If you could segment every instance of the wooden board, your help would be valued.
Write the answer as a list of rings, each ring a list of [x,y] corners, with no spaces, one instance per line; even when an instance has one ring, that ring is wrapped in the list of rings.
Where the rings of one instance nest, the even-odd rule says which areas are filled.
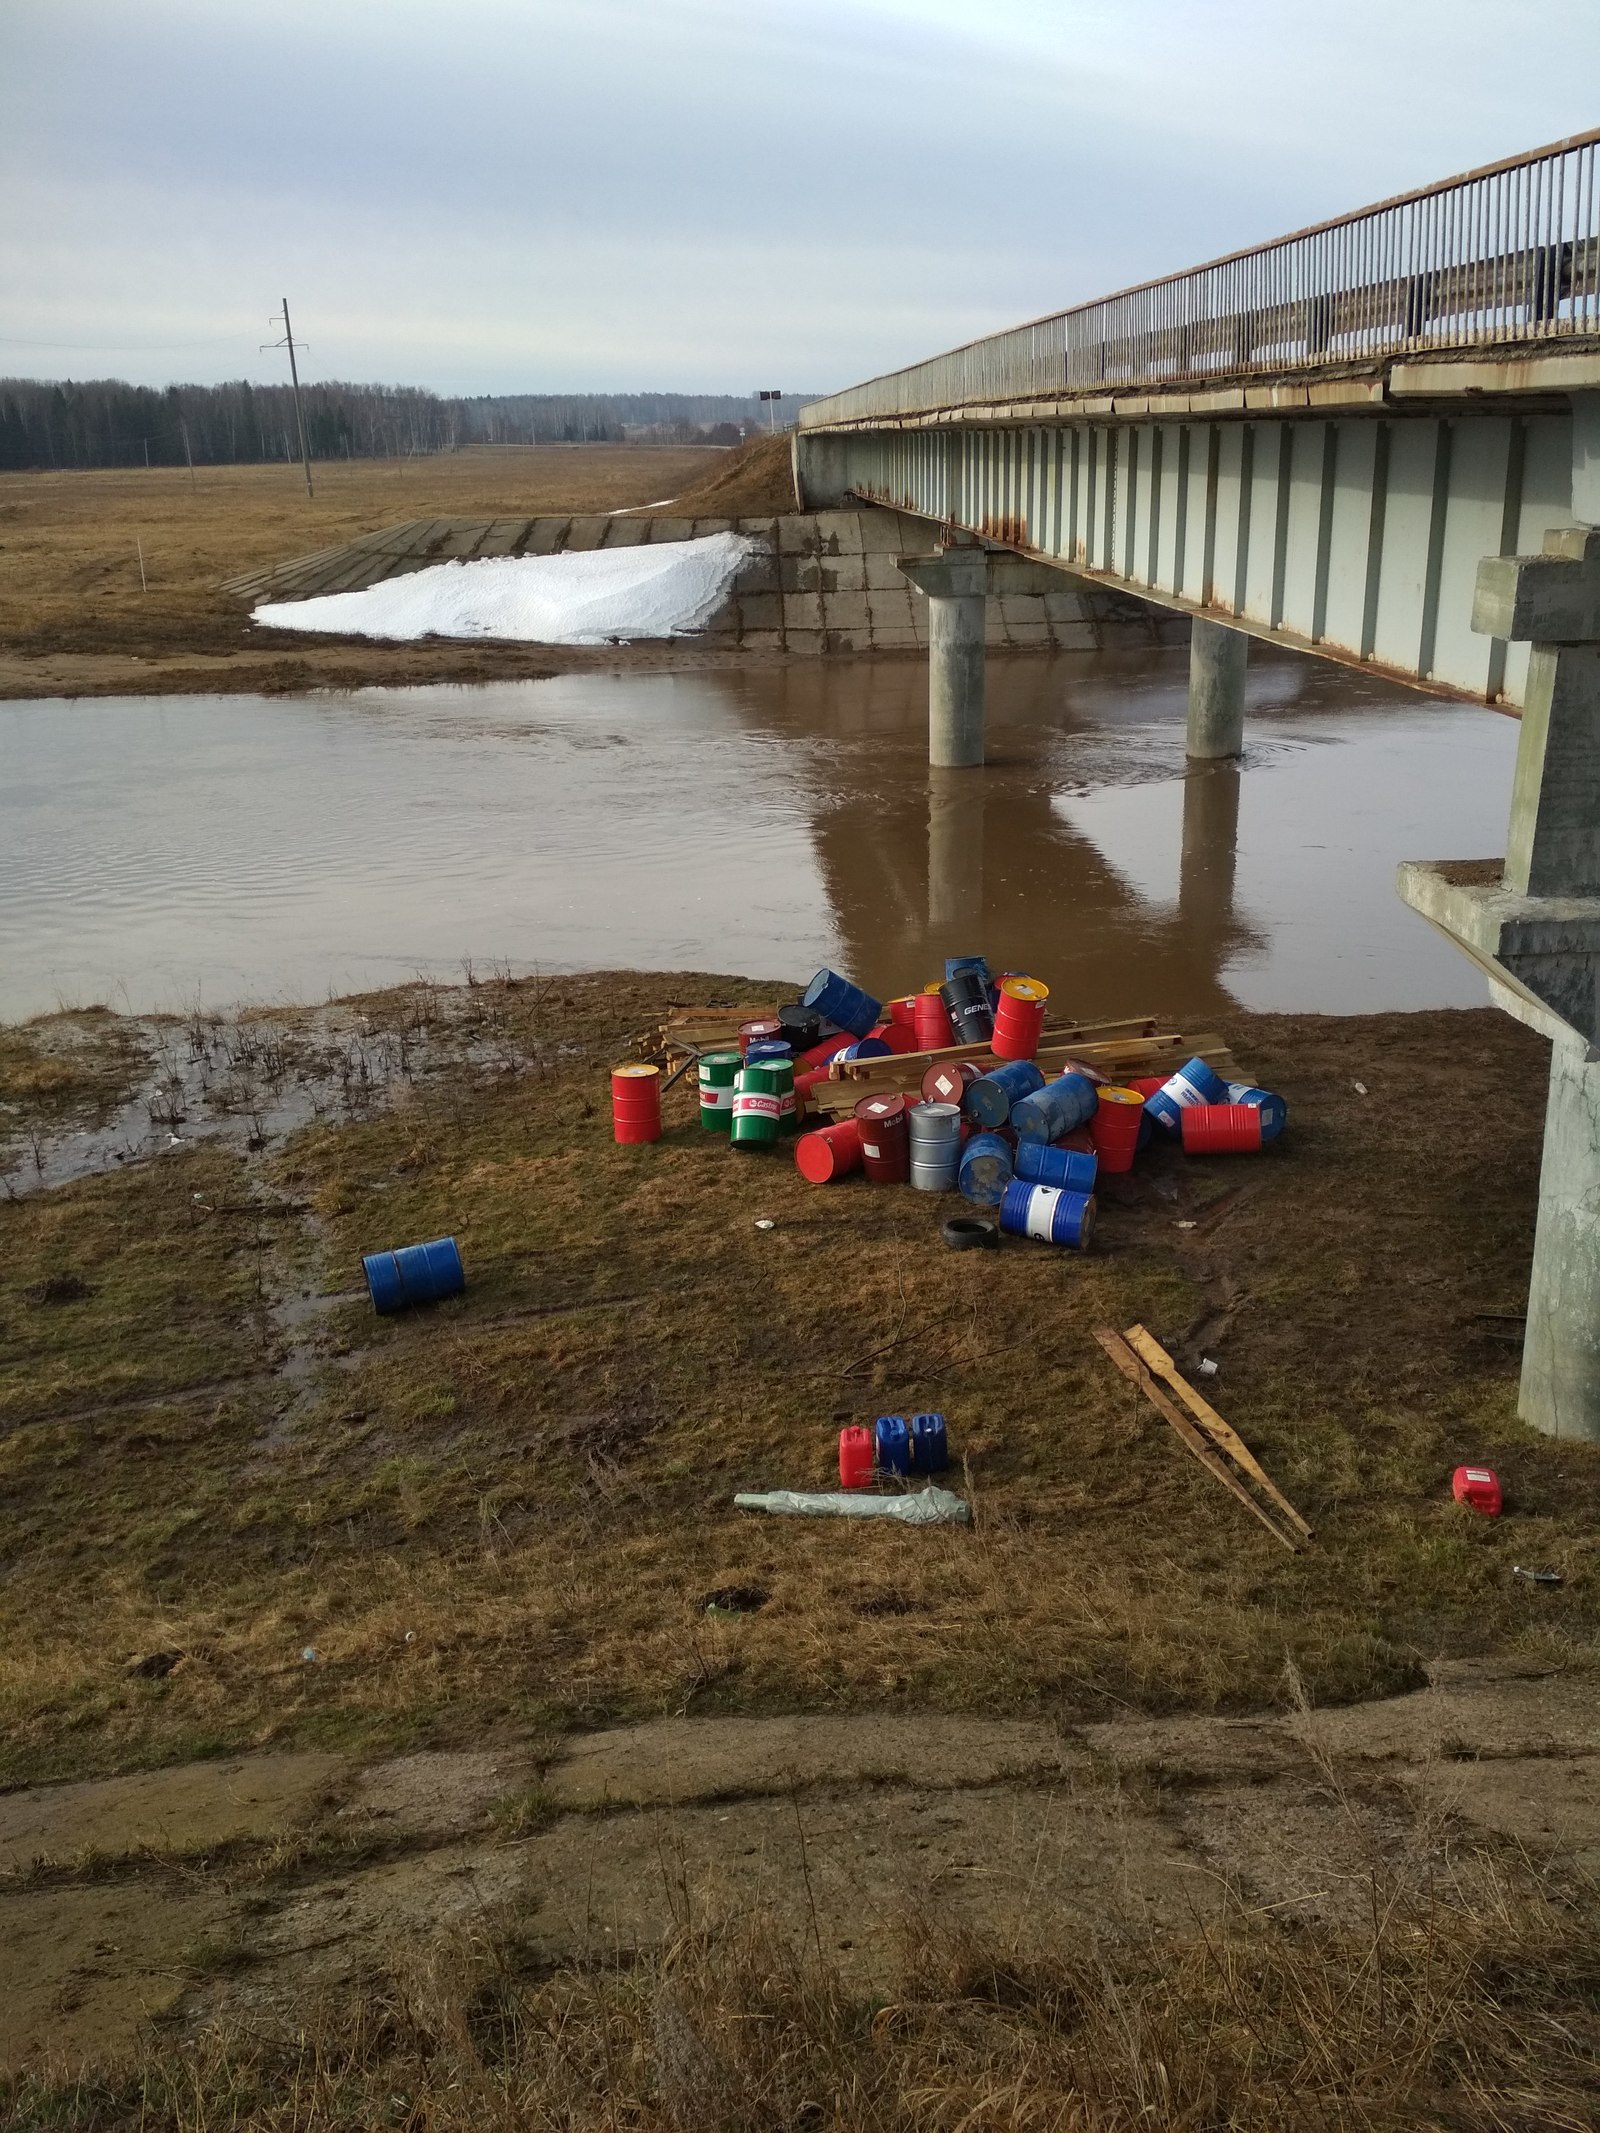
[[[1167,1382],[1203,1429],[1268,1495],[1303,1539],[1311,1539],[1314,1531],[1273,1482],[1235,1430],[1179,1372],[1171,1355],[1138,1323],[1125,1331],[1124,1339],[1152,1373]]]

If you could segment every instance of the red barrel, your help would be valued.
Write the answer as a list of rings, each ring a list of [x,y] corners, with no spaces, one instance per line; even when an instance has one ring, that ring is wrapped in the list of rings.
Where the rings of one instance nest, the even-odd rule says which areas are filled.
[[[796,1170],[811,1183],[829,1183],[862,1167],[862,1148],[860,1130],[857,1120],[852,1117],[805,1133],[795,1143]]]
[[[660,1139],[662,1128],[660,1090],[662,1077],[658,1066],[641,1063],[629,1063],[613,1068],[611,1077],[614,1141],[624,1144],[652,1142]]]
[[[914,1029],[916,994],[892,1000],[885,1004],[885,1014],[892,1023]]]
[[[747,1055],[751,1041],[758,1039],[785,1039],[789,1034],[780,1020],[774,1017],[751,1020],[741,1025],[738,1034],[738,1042],[741,1053]]]
[[[873,1038],[887,1045],[891,1054],[903,1054],[926,1048],[919,1045],[914,1029],[909,1025],[889,1019],[875,1027],[869,1034]]]
[[[1251,1105],[1201,1104],[1183,1107],[1180,1114],[1183,1146],[1185,1154],[1259,1152],[1262,1146],[1262,1120],[1259,1108]]]
[[[1092,1144],[1102,1170],[1109,1173],[1131,1171],[1143,1121],[1144,1097],[1132,1087],[1104,1086],[1097,1091],[1097,1108],[1089,1127]]]
[[[854,1116],[859,1125],[863,1168],[872,1183],[903,1183],[909,1178],[909,1127],[905,1100],[900,1094],[883,1094],[865,1098],[855,1107]]]
[[[1146,1099],[1162,1090],[1170,1076],[1156,1075],[1152,1076],[1130,1078],[1123,1086],[1130,1088]]]
[[[1005,1060],[1033,1059],[1043,1033],[1049,988],[1039,981],[1021,976],[1004,978],[1001,983],[990,1044],[994,1055]]]
[[[953,1061],[931,1065],[922,1076],[921,1093],[928,1102],[947,1102],[961,1106],[967,1088],[981,1076],[982,1068],[973,1061]]]
[[[936,991],[915,996],[913,1027],[919,1049],[932,1051],[950,1047],[955,1041],[948,1011],[940,994]]]
[[[813,1068],[825,1065],[846,1047],[854,1041],[848,1032],[836,1032],[803,1052],[798,1063],[804,1067]]]

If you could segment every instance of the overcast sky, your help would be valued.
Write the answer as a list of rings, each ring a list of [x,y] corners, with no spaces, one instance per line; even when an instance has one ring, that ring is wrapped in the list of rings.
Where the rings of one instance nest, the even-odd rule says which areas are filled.
[[[780,0],[0,0],[0,373],[166,381],[277,377],[282,358],[257,353],[285,293],[313,376],[417,382],[445,391],[831,389],[968,338],[1550,140],[1600,121],[1600,0]]]

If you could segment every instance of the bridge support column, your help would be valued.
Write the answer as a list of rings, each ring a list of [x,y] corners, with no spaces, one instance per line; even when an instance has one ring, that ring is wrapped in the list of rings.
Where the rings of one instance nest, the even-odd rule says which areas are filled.
[[[1246,634],[1222,624],[1196,618],[1192,625],[1186,743],[1189,758],[1210,759],[1237,757],[1243,753],[1244,702],[1249,640]]]
[[[1600,1442],[1600,531],[1580,526],[1550,532],[1539,557],[1493,557],[1480,562],[1472,626],[1483,634],[1532,643],[1505,860],[1498,872],[1479,863],[1408,864],[1401,869],[1401,894],[1462,945],[1489,974],[1493,1002],[1552,1039],[1553,1047],[1519,1401],[1521,1418],[1546,1434]]]
[[[988,555],[980,546],[958,546],[932,556],[900,558],[899,569],[929,600],[929,763],[936,768],[980,767],[985,759],[985,637]]]

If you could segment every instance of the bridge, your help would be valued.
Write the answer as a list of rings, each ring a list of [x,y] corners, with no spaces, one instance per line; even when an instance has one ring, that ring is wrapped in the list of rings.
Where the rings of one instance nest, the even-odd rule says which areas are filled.
[[[806,509],[866,500],[929,522],[931,550],[900,565],[929,602],[930,762],[967,769],[984,762],[984,613],[997,555],[1051,583],[1065,571],[1192,618],[1187,748],[1196,759],[1240,754],[1250,638],[1381,671],[1422,689],[1521,711],[1522,725],[1505,857],[1401,866],[1400,893],[1484,970],[1494,1002],[1552,1038],[1553,1058],[1520,1399],[1523,1417],[1546,1432],[1600,1441],[1600,203],[1597,130],[1380,203],[1270,243],[978,340],[809,405],[794,436],[796,490]]]

